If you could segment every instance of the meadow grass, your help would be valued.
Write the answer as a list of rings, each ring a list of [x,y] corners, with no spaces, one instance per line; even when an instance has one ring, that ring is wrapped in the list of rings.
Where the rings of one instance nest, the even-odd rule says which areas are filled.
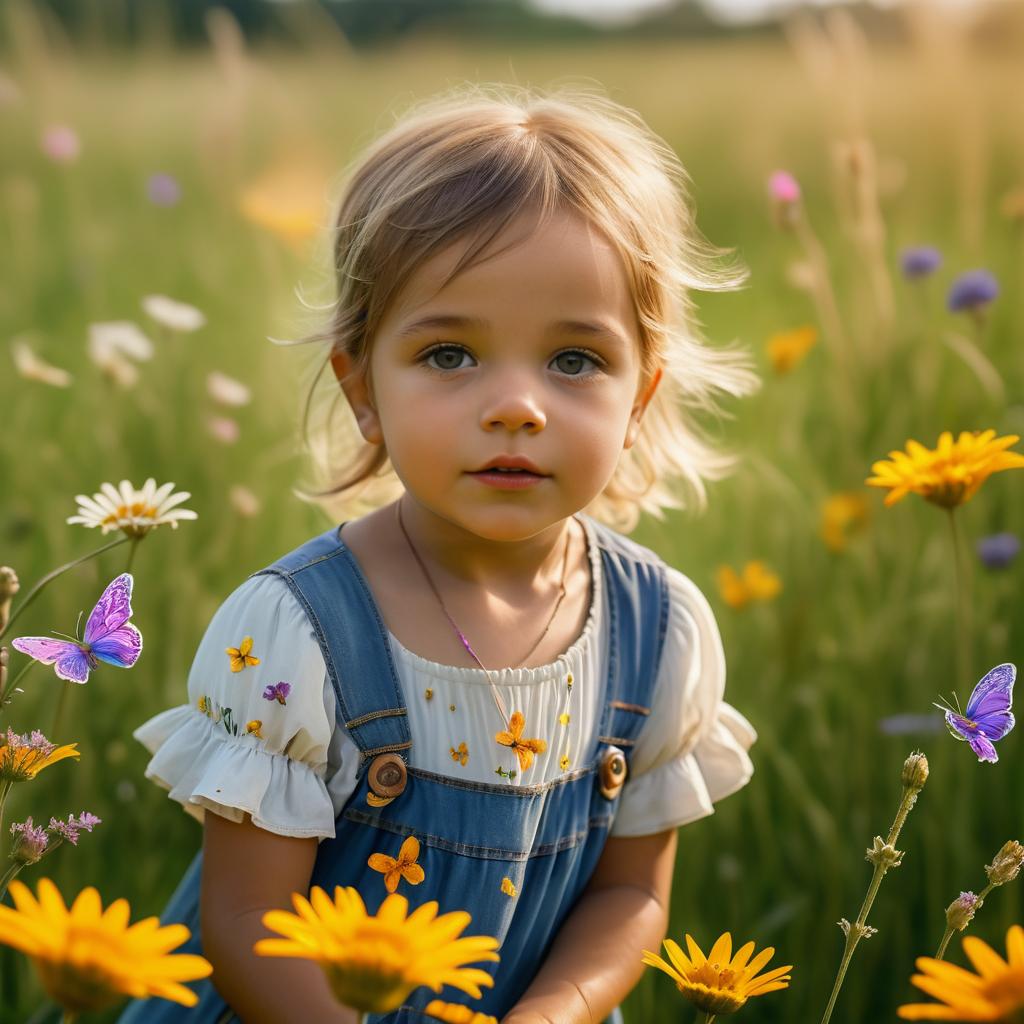
[[[325,302],[330,296],[325,236],[292,248],[239,215],[238,192],[280,153],[303,150],[323,161],[331,180],[405,101],[462,80],[508,80],[542,86],[585,75],[640,112],[678,151],[691,176],[700,227],[715,244],[734,246],[753,274],[744,292],[700,298],[701,321],[715,344],[738,339],[756,351],[765,388],[715,429],[744,455],[739,472],[712,488],[707,514],[643,522],[634,536],[682,569],[710,596],[728,657],[727,697],[758,729],[753,783],[681,832],[669,935],[692,934],[705,949],[722,930],[778,949],[773,963],[794,963],[791,988],[746,1006],[743,1017],[764,1022],[818,1021],[843,947],[838,918],[855,916],[871,873],[863,852],[893,818],[905,754],[919,746],[931,761],[931,777],[900,838],[905,860],[881,888],[869,921],[880,933],[858,947],[833,1021],[886,1021],[915,994],[908,983],[915,955],[931,955],[944,929],[943,909],[960,890],[980,887],[983,864],[1019,829],[1019,735],[1001,741],[999,765],[983,765],[947,735],[885,736],[878,720],[900,712],[923,712],[955,686],[954,579],[945,515],[914,498],[883,510],[880,493],[862,486],[873,462],[913,437],[931,446],[942,429],[1024,433],[1020,227],[998,214],[1001,195],[1024,180],[1020,119],[1009,116],[1021,74],[1010,60],[961,51],[939,31],[911,49],[830,50],[825,37],[790,46],[748,42],[514,50],[429,39],[369,56],[321,33],[303,53],[251,52],[230,74],[207,53],[175,54],[157,41],[131,54],[53,45],[21,6],[15,45],[0,61],[22,98],[0,109],[0,337],[30,336],[39,354],[75,375],[68,391],[0,373],[0,562],[16,567],[25,589],[48,569],[101,544],[99,534],[64,525],[76,493],[92,493],[102,480],[176,480],[200,519],[146,538],[135,557],[134,619],[146,637],[143,657],[130,673],[104,667],[68,695],[59,742],[80,742],[81,763],[62,763],[14,793],[7,819],[92,810],[104,823],[43,865],[68,899],[87,883],[131,902],[133,918],[159,912],[200,841],[201,829],[142,775],[148,755],[129,735],[149,715],[183,701],[190,658],[216,606],[249,574],[330,524],[290,492],[303,467],[296,429],[299,379],[310,354],[268,343],[315,327],[293,290]],[[825,338],[792,373],[776,377],[763,354],[770,333],[820,320],[810,295],[787,282],[787,267],[802,256],[797,240],[773,226],[764,181],[779,166],[800,178],[808,217],[823,242],[838,305],[847,372],[837,370],[837,338]],[[1019,562],[999,574],[973,570],[974,676],[1024,653]],[[944,289],[956,271],[987,266],[1003,284],[982,345],[1006,392],[993,397],[941,339],[970,325],[943,309]],[[126,546],[69,574],[48,590],[19,623],[18,632],[68,631],[125,563]],[[881,265],[871,263],[849,212],[850,184],[834,146],[869,138],[883,162]],[[86,358],[89,322],[136,319],[158,344],[135,389],[118,390]],[[957,513],[967,541],[1021,524],[1024,478],[1004,473]],[[215,368],[246,381],[256,397],[239,415],[241,440],[225,447],[207,436],[205,375]],[[774,602],[733,611],[715,593],[714,567],[763,558],[784,582]],[[818,536],[821,500],[835,490],[863,490],[872,508],[868,528],[841,553],[829,552]],[[695,1020],[666,977],[649,971],[624,1006],[628,1024]],[[49,730],[59,684],[51,670],[36,666],[2,724]],[[209,323],[194,335],[163,337],[138,305],[145,294],[164,293],[202,308]],[[41,996],[27,965],[2,951],[0,1021],[25,1021]],[[970,929],[1000,948],[1007,925],[1022,919],[1019,888],[997,890]],[[898,275],[899,247],[923,241],[940,247],[946,265],[922,290]],[[73,124],[83,143],[79,160],[63,167],[41,155],[38,133],[50,122]],[[158,170],[174,174],[184,190],[180,204],[162,209],[146,201],[145,178]],[[260,515],[240,519],[226,495],[239,482],[261,497]],[[891,275],[895,312],[888,326],[877,302],[878,273]]]

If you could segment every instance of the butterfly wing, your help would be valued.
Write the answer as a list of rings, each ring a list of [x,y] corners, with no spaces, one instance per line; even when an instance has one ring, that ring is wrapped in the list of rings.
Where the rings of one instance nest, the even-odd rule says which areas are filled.
[[[88,655],[79,645],[71,641],[42,637],[19,637],[12,640],[13,647],[43,664],[54,664],[56,674],[59,678],[79,683],[85,683],[88,678],[90,667]]]
[[[1012,663],[1006,663],[997,666],[985,675],[975,688],[970,699],[965,713],[966,717],[977,723],[979,732],[989,740],[996,741],[1004,737],[1014,726],[1015,718],[1011,711],[1013,685],[1015,681],[1016,669]]]
[[[120,667],[130,667],[138,658],[142,649],[142,636],[138,629],[127,620],[133,615],[130,602],[134,580],[130,573],[123,573],[108,584],[89,617],[86,626],[84,639],[97,658],[107,663]]]
[[[982,735],[976,733],[969,740],[970,747],[978,757],[979,762],[984,761],[995,763],[998,761],[998,756],[992,743]]]
[[[963,741],[969,740],[978,730],[970,730],[969,724],[965,718],[951,711],[945,711],[945,719],[948,730],[955,739]]]

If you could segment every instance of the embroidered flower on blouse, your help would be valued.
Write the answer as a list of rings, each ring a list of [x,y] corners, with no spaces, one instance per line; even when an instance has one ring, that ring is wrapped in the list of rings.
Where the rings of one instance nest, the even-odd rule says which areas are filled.
[[[389,893],[394,893],[402,877],[412,885],[417,885],[424,880],[425,874],[423,868],[416,862],[419,856],[420,846],[419,841],[411,835],[403,842],[397,859],[381,853],[372,854],[367,863],[370,868],[384,874],[385,887]]]
[[[423,1012],[428,1016],[445,1022],[449,1024],[499,1024],[496,1017],[472,1010],[470,1007],[460,1004],[449,1003],[435,998],[428,1004]]]
[[[288,682],[281,681],[274,685],[268,685],[262,694],[263,698],[269,701],[277,701],[281,706],[286,706],[286,699],[289,695],[291,690],[291,686]]]
[[[261,728],[262,726],[262,720],[255,719],[248,722],[246,726],[246,733],[253,735],[258,738],[262,738]]]
[[[502,878],[501,887],[501,892],[510,897],[515,897],[518,895],[518,891],[510,878],[506,877]]]
[[[511,718],[510,725],[511,731],[500,731],[494,735],[497,743],[512,748],[518,758],[520,769],[526,771],[531,765],[535,754],[543,753],[547,747],[546,740],[537,738],[531,739],[522,739],[522,734],[525,724],[524,715],[519,711],[515,711]]]
[[[209,698],[202,694],[198,699],[197,704],[198,710],[205,715],[210,714],[210,707]]]
[[[572,673],[568,673],[566,683],[567,681],[567,689],[571,691],[573,684],[573,677]]]
[[[428,687],[424,692],[425,699],[429,701],[433,698],[434,693],[433,689]]]
[[[561,725],[565,726],[569,724],[570,720],[570,716],[568,712],[563,712],[559,717],[558,721]]]
[[[496,774],[502,777],[506,777],[511,780],[515,778],[517,774],[515,770],[505,770],[502,766],[498,766],[495,770]]]
[[[219,711],[219,720],[229,734],[234,736],[238,736],[238,726],[233,717],[233,709],[229,707],[221,707]],[[217,712],[215,709],[214,717],[217,721]]]
[[[250,654],[253,644],[252,636],[246,636],[237,648],[231,647],[226,648],[225,651],[230,660],[230,667],[232,672],[238,672],[250,665],[256,665],[260,664],[260,659]]]
[[[465,766],[468,760],[468,749],[464,740],[457,748],[450,746],[450,755],[454,761],[461,763],[462,766]]]
[[[456,709],[456,705],[453,703],[449,705],[449,710],[453,713]]]
[[[563,771],[567,771],[569,768],[571,763],[570,759],[568,755],[563,755],[560,759],[560,769]]]

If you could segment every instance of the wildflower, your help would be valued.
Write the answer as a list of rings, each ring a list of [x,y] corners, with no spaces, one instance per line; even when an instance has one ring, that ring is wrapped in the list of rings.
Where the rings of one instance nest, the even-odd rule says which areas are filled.
[[[825,501],[822,507],[820,531],[823,541],[830,550],[839,552],[845,549],[851,536],[865,527],[869,513],[868,503],[864,495],[858,492],[845,491],[832,494]]]
[[[785,204],[793,204],[799,202],[801,198],[801,190],[798,182],[792,174],[784,170],[780,170],[775,172],[770,176],[768,186],[771,197],[777,202]]]
[[[46,740],[45,736],[37,730],[28,735],[17,735],[8,727],[6,734],[6,743],[0,747],[0,781],[9,783],[33,780],[40,771],[61,760],[71,757],[77,758],[81,756],[77,749],[77,743],[59,746]]]
[[[999,295],[999,286],[994,276],[986,270],[980,269],[966,272],[956,278],[950,288],[947,298],[948,309],[953,312],[978,310],[992,302]]]
[[[130,321],[109,321],[89,323],[89,352],[94,358],[98,353],[111,351],[138,361],[146,361],[152,358],[154,351],[153,343],[136,324]]]
[[[963,938],[963,949],[978,973],[974,974],[960,967],[939,959],[920,957],[914,961],[919,973],[911,976],[911,983],[942,1002],[904,1004],[897,1009],[898,1017],[907,1020],[948,1020],[1006,1022],[1017,1019],[1024,1006],[1024,929],[1014,924],[1007,932],[1007,960],[1003,960],[987,943],[972,935]]]
[[[906,442],[906,452],[894,451],[889,453],[889,461],[877,461],[871,466],[875,475],[865,480],[868,485],[891,489],[883,504],[890,506],[911,492],[920,494],[928,501],[947,509],[956,507],[971,499],[990,474],[1003,470],[1024,467],[1024,455],[1003,451],[1020,440],[1016,434],[995,438],[996,431],[991,429],[980,433],[962,431],[955,443],[949,430],[942,433],[934,450],[926,448],[913,439]]]
[[[901,781],[904,789],[916,793],[924,787],[929,775],[929,766],[927,758],[923,753],[915,751],[909,755],[904,764],[901,775]]]
[[[818,330],[812,326],[804,326],[789,331],[779,332],[772,335],[766,344],[766,348],[774,370],[779,374],[788,372],[801,362],[811,348],[818,342]]]
[[[71,1015],[104,1010],[126,995],[138,998],[157,996],[191,1007],[199,1001],[195,993],[179,982],[203,978],[212,973],[212,967],[202,956],[169,954],[191,935],[185,926],[178,924],[161,927],[153,917],[128,927],[130,909],[126,900],[118,899],[104,911],[96,888],[83,888],[69,909],[51,879],[42,878],[38,887],[38,899],[21,881],[11,881],[10,890],[15,907],[0,906],[0,942],[31,957],[44,990]]]
[[[45,128],[41,140],[41,148],[44,154],[56,163],[70,163],[76,160],[80,152],[80,144],[78,136],[73,129],[65,125],[55,125]]]
[[[946,910],[947,925],[952,929],[963,931],[973,918],[979,903],[978,897],[975,893],[962,891],[957,899],[952,902]]]
[[[498,939],[482,936],[458,937],[471,919],[467,912],[457,911],[437,916],[437,901],[426,902],[407,917],[408,901],[398,893],[386,896],[376,916],[369,916],[357,889],[335,887],[333,902],[321,887],[313,886],[308,900],[298,892],[291,896],[297,915],[281,910],[268,911],[261,920],[268,929],[286,937],[259,940],[254,948],[257,955],[307,958],[321,965],[335,996],[341,1003],[365,1013],[386,1013],[401,1005],[412,990],[424,984],[439,993],[443,984],[460,989],[474,998],[481,998],[481,986],[493,986],[493,978],[483,969],[464,966],[479,960],[498,961]]]
[[[177,204],[181,196],[180,186],[174,177],[166,173],[155,173],[148,178],[146,188],[148,198],[154,205],[168,207]]]
[[[234,444],[240,436],[240,428],[236,421],[228,417],[209,417],[206,422],[207,432],[216,440],[225,444]]]
[[[245,189],[239,198],[239,209],[249,221],[275,234],[297,250],[320,229],[324,212],[325,174],[313,163],[288,162],[273,167]]]
[[[1002,885],[1016,878],[1024,861],[1024,847],[1017,840],[1010,840],[1005,843],[995,857],[992,864],[986,866],[985,870],[990,882],[994,885]]]
[[[142,308],[156,322],[174,331],[185,333],[193,332],[206,324],[206,317],[200,310],[188,304],[160,295],[146,295],[142,300]]]
[[[39,861],[45,853],[49,838],[47,830],[40,826],[33,826],[33,819],[30,815],[24,823],[12,823],[10,831],[14,839],[12,848],[10,852],[10,859],[13,863],[24,866],[33,864]]]
[[[985,566],[991,569],[1001,569],[1007,567],[1016,557],[1019,552],[1021,544],[1017,536],[1009,532],[1002,532],[979,539],[976,544],[977,555]]]
[[[207,375],[207,391],[212,398],[224,405],[237,407],[247,405],[251,400],[251,392],[245,384],[216,370]]]
[[[20,591],[20,582],[14,569],[8,566],[0,566],[0,632],[5,628],[9,617],[10,607],[13,597]]]
[[[101,819],[89,812],[82,812],[77,819],[73,815],[69,815],[67,821],[51,817],[49,824],[49,831],[76,846],[80,831],[84,830],[91,833],[94,826],[101,823]]]
[[[67,524],[80,524],[88,528],[100,527],[103,534],[118,529],[131,537],[141,538],[160,525],[168,524],[176,530],[179,521],[197,519],[196,511],[176,507],[190,497],[190,492],[173,492],[174,483],[169,482],[157,487],[153,478],[148,478],[139,491],[128,480],[122,480],[117,488],[107,481],[100,485],[101,490],[90,497],[78,494],[75,499],[78,504],[77,515],[67,518]]]
[[[498,1024],[498,1020],[493,1016],[474,1011],[468,1006],[450,1003],[439,1000],[432,1000],[423,1011],[426,1015],[443,1021],[447,1024]]]
[[[928,246],[915,246],[903,250],[901,257],[901,266],[904,276],[910,279],[917,279],[926,277],[938,270],[942,263],[942,256],[938,249]]]
[[[229,500],[235,512],[242,517],[253,517],[259,513],[261,506],[260,500],[250,489],[243,485],[233,485],[229,492]]]
[[[777,576],[769,570],[761,560],[746,562],[739,576],[729,565],[720,566],[716,571],[716,579],[722,598],[733,608],[741,608],[755,600],[771,600],[781,591],[781,582]]]
[[[20,339],[15,339],[11,344],[12,356],[16,371],[22,378],[47,384],[51,386],[65,388],[71,385],[72,377],[69,372],[46,362],[34,353],[27,341]]]
[[[757,975],[776,951],[770,946],[750,959],[756,945],[751,941],[742,946],[732,957],[732,937],[728,932],[720,936],[706,958],[690,934],[685,936],[689,952],[688,957],[672,939],[665,939],[663,943],[671,964],[652,952],[644,950],[642,960],[644,964],[658,968],[674,980],[679,991],[698,1008],[714,1015],[732,1013],[740,1009],[750,997],[788,988],[790,965],[776,968],[763,975]]]
[[[425,877],[425,872],[417,862],[420,850],[419,840],[410,834],[403,843],[397,859],[381,853],[373,853],[367,861],[369,867],[384,874],[385,887],[389,893],[394,893],[401,879],[405,879],[411,885],[421,884]]]
[[[260,658],[250,654],[253,646],[253,640],[251,636],[245,636],[238,647],[227,647],[224,652],[230,657],[230,668],[233,673],[241,671],[247,667],[260,664]]]
[[[262,694],[263,698],[269,701],[277,701],[281,706],[286,706],[286,699],[289,695],[291,690],[291,686],[288,682],[281,681],[276,684],[267,686]]]
[[[543,754],[547,748],[547,741],[539,738],[531,739],[523,739],[522,734],[525,724],[524,715],[519,711],[515,711],[511,717],[509,731],[503,730],[495,734],[495,740],[498,744],[511,747],[517,757],[521,771],[526,771],[531,765],[535,754]]]

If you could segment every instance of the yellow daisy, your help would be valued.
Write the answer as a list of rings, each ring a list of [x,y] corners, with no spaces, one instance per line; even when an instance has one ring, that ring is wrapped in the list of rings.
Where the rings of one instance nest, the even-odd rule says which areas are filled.
[[[780,374],[790,371],[803,360],[807,353],[818,341],[818,330],[812,326],[804,326],[793,330],[773,334],[766,343],[766,348],[774,370]]]
[[[498,1024],[498,1020],[493,1016],[474,1011],[469,1007],[458,1004],[448,1003],[441,1000],[432,1000],[424,1010],[425,1014],[450,1024]]]
[[[791,965],[776,968],[763,975],[757,975],[774,953],[774,947],[767,947],[751,959],[756,944],[751,941],[742,946],[733,957],[731,936],[728,932],[720,936],[706,958],[691,936],[685,936],[689,951],[689,958],[672,939],[664,939],[664,945],[672,965],[653,952],[643,950],[642,963],[659,968],[674,980],[679,991],[698,1008],[714,1015],[733,1013],[742,1007],[748,998],[788,987]]]
[[[373,853],[367,861],[369,868],[383,873],[387,893],[394,893],[402,877],[412,885],[420,884],[424,880],[425,874],[423,868],[416,862],[420,851],[419,841],[411,835],[403,842],[397,859],[381,853]]]
[[[837,552],[844,550],[851,535],[863,528],[867,521],[869,513],[868,502],[863,494],[856,492],[838,492],[829,496],[822,506],[821,523],[821,537],[830,550]]]
[[[263,914],[263,925],[285,938],[262,939],[254,945],[258,955],[307,958],[321,965],[337,1000],[363,1013],[386,1013],[401,1005],[412,990],[424,985],[439,993],[443,985],[451,985],[479,1000],[482,986],[493,986],[493,978],[483,969],[463,966],[478,961],[499,961],[497,938],[482,936],[458,937],[472,919],[466,911],[456,911],[437,916],[437,901],[426,902],[407,916],[408,900],[399,894],[387,895],[376,916],[369,916],[357,889],[336,887],[333,902],[321,887],[313,886],[308,900],[297,892],[291,897],[298,915],[277,909]]]
[[[250,665],[254,666],[260,664],[259,658],[250,654],[253,644],[252,636],[246,636],[237,648],[229,647],[225,649],[225,653],[229,656],[231,672],[238,672]]]
[[[918,988],[943,1002],[906,1004],[897,1009],[900,1019],[1005,1022],[1019,1019],[1024,1007],[1024,929],[1014,924],[1007,932],[1007,960],[1003,960],[986,942],[972,935],[963,939],[963,949],[978,973],[974,974],[952,963],[927,957],[916,958],[915,965],[921,973],[911,976],[911,982]]]
[[[161,927],[154,916],[128,926],[130,911],[128,901],[119,898],[103,910],[99,894],[93,886],[82,889],[69,910],[51,879],[41,878],[38,887],[38,899],[17,879],[9,884],[15,907],[0,906],[0,942],[31,957],[45,992],[70,1014],[99,1011],[116,1003],[124,995],[142,999],[154,995],[191,1007],[198,1002],[197,994],[179,982],[201,979],[212,973],[212,967],[202,956],[169,953],[191,937],[189,929],[180,923]]]
[[[941,433],[934,451],[911,439],[906,442],[906,452],[891,451],[888,460],[877,461],[871,466],[875,475],[866,479],[866,484],[890,489],[883,502],[890,507],[911,492],[918,493],[928,501],[944,508],[954,508],[970,500],[990,474],[1004,470],[1024,467],[1024,454],[1004,451],[1020,439],[1016,434],[996,438],[996,430],[990,429],[983,432],[962,431],[955,443],[949,430]]]
[[[739,575],[728,565],[720,566],[716,571],[717,584],[722,597],[733,608],[741,608],[755,600],[771,600],[781,591],[781,581],[761,560],[746,562]]]
[[[28,735],[18,735],[8,728],[6,735],[6,742],[0,748],[0,783],[10,783],[31,780],[43,769],[63,759],[70,757],[79,758],[81,753],[77,750],[77,743],[59,746],[48,741],[41,732],[35,731]]]

